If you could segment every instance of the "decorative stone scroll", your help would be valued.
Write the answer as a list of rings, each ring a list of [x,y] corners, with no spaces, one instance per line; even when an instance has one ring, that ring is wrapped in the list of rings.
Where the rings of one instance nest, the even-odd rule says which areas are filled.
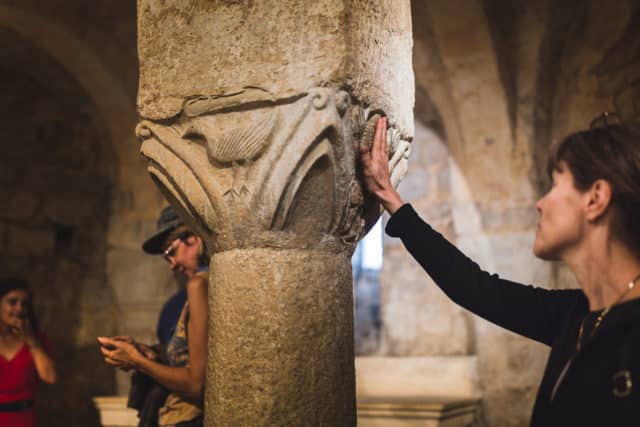
[[[279,99],[258,88],[246,88],[223,96],[194,98],[186,101],[179,117],[171,121],[142,121],[135,131],[143,142],[142,154],[149,159],[148,170],[168,198],[181,208],[192,226],[205,240],[208,248],[213,253],[232,249],[257,247],[350,250],[375,218],[377,206],[370,200],[367,204],[358,178],[358,144],[370,144],[379,113],[360,105],[347,91],[327,88],[313,88],[306,93]],[[405,172],[411,144],[401,138],[399,131],[392,126],[388,131],[392,180],[397,186]],[[369,225],[363,219],[368,210]]]

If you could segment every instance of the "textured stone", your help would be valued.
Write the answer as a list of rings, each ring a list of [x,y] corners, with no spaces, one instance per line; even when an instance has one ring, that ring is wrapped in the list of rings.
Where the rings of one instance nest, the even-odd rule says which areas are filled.
[[[211,3],[178,4],[170,7],[157,0],[140,0],[138,4],[138,43],[140,55],[140,76],[139,109],[142,116],[151,119],[166,119],[180,114],[185,99],[230,95],[248,87],[260,87],[276,99],[282,99],[304,93],[310,88],[336,84],[351,86],[355,97],[375,109],[385,111],[404,136],[412,136],[413,76],[411,66],[411,25],[409,3],[404,1],[385,1],[373,3],[362,0],[324,0],[320,2],[294,1],[284,2],[260,1],[250,2],[222,1]],[[204,78],[184,78],[185,74]]]
[[[12,191],[0,191],[0,198],[6,201],[6,208],[0,214],[0,216],[9,219],[9,220],[22,222],[31,220],[36,212],[40,199],[37,195],[32,192],[17,189]]]
[[[339,254],[304,250],[242,249],[214,254],[210,267],[209,354],[207,373],[206,416],[210,425],[244,425],[283,426],[312,424],[321,425],[355,425],[355,383],[353,363],[353,324],[344,320],[352,317],[350,261],[346,253]]]
[[[15,225],[8,225],[6,235],[6,244],[5,251],[12,253],[35,254],[51,253],[54,245],[54,237],[52,228],[44,227],[34,228]]]

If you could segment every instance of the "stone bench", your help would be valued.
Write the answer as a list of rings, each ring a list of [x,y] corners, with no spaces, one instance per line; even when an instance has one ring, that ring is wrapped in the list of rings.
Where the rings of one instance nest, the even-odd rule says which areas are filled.
[[[477,425],[476,416],[479,399],[471,399],[439,397],[401,398],[380,398],[359,399],[357,405],[358,427],[469,427]]]
[[[476,358],[472,356],[449,356],[431,357],[356,357],[356,374],[358,427],[467,427],[476,425],[477,409],[480,403],[476,370]]]

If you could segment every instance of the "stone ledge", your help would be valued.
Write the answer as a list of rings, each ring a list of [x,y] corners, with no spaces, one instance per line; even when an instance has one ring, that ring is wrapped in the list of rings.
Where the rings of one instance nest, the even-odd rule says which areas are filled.
[[[358,426],[363,427],[470,427],[476,425],[476,411],[479,404],[479,399],[469,398],[435,397],[424,397],[407,397],[403,398],[395,397],[386,398],[382,397],[357,399]]]
[[[102,427],[134,427],[138,425],[137,411],[127,408],[127,396],[102,396],[93,398],[94,403],[100,415],[100,422]]]
[[[392,398],[412,399],[421,398],[431,399],[432,396],[447,396],[452,398],[473,399],[479,397],[479,381],[477,377],[477,360],[475,356],[429,356],[425,357],[355,357],[357,395],[358,399],[381,398],[387,399]]]

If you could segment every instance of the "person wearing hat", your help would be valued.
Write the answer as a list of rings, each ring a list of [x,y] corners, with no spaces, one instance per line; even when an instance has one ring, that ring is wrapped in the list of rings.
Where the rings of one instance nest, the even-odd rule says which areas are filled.
[[[171,270],[182,274],[187,277],[186,290],[186,300],[181,308],[175,328],[168,327],[172,332],[163,355],[166,363],[162,362],[160,356],[149,347],[139,343],[130,337],[98,337],[105,362],[119,368],[143,373],[168,390],[169,394],[158,413],[158,426],[196,427],[202,425],[207,341],[207,291],[208,283],[206,270],[202,268],[206,253],[202,239],[191,232],[183,223],[172,208],[168,207],[163,210],[158,221],[156,233],[144,242],[143,250],[149,254],[162,256],[169,264]],[[171,325],[171,316],[166,304],[159,322],[163,322],[163,314],[168,318],[167,325]],[[159,331],[167,326],[159,325]],[[171,299],[167,304],[176,304]]]
[[[159,316],[156,331],[157,338],[161,346],[166,346],[173,334],[174,330],[187,297],[186,288],[182,279],[184,276],[177,274],[182,276],[177,279],[182,282],[179,289],[164,305]],[[143,243],[142,248],[144,252],[153,255],[159,254],[160,249],[169,234],[177,228],[184,225],[182,221],[171,206],[166,206],[161,212],[156,224],[156,232]]]

